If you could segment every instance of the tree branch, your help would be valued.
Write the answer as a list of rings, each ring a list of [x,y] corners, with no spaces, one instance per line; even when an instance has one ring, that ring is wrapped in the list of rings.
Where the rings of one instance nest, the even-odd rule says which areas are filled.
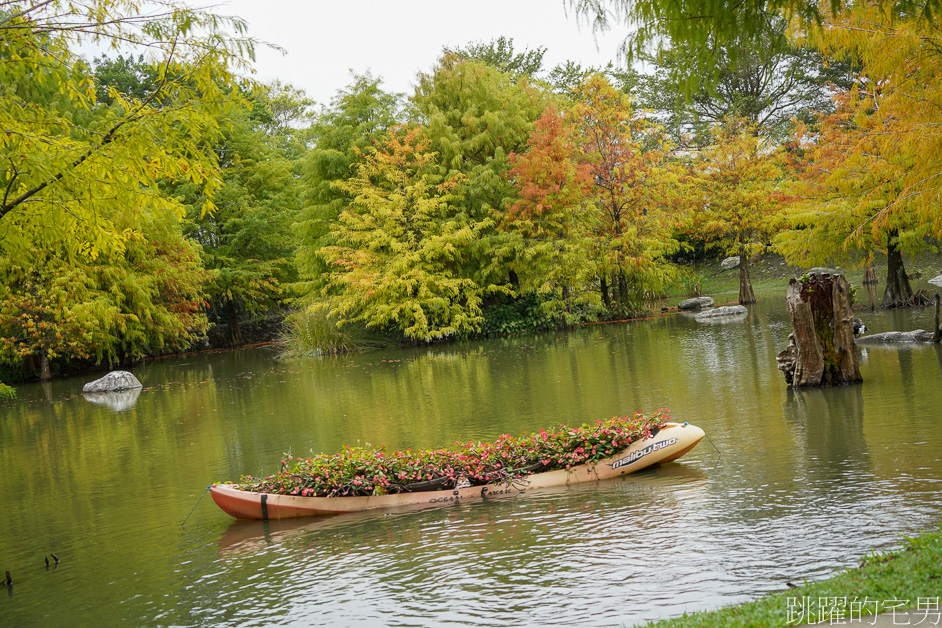
[[[6,202],[5,196],[4,203],[0,208],[0,220],[11,211],[43,190],[61,180],[68,170],[74,170],[114,140],[118,132],[123,126],[141,119],[141,112],[155,100],[165,86],[170,63],[173,57],[177,43],[175,39],[166,62],[164,72],[159,83],[153,93],[146,99],[127,117],[116,124],[104,135],[99,143],[93,146],[75,160],[65,169],[41,183],[28,190],[12,201]]]

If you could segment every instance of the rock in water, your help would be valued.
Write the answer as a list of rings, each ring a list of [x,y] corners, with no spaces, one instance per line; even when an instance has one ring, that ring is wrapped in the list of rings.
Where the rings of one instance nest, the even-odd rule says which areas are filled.
[[[734,306],[725,306],[702,312],[696,315],[694,318],[699,321],[708,320],[717,318],[732,317],[746,315],[748,312],[747,307],[740,305]]]
[[[932,332],[919,329],[914,331],[906,332],[895,331],[873,334],[856,340],[857,343],[866,343],[870,344],[885,343],[911,343],[932,342]]]
[[[740,256],[732,256],[724,259],[721,263],[721,270],[729,270],[738,267],[740,264]]]
[[[142,388],[142,384],[132,373],[125,371],[113,371],[99,379],[84,385],[83,389],[83,393],[93,393],[112,392]]]
[[[683,310],[691,310],[706,307],[714,306],[714,300],[709,297],[698,297],[696,298],[687,299],[678,304],[678,309]]]

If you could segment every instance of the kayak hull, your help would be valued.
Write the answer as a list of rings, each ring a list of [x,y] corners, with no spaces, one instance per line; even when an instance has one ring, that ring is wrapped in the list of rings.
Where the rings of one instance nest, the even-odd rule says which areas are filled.
[[[688,424],[669,423],[652,438],[637,441],[613,456],[595,463],[518,477],[512,481],[462,488],[368,496],[316,497],[251,492],[238,489],[231,484],[218,484],[210,488],[211,495],[218,506],[228,514],[239,519],[273,519],[340,514],[375,509],[417,505],[439,505],[484,499],[490,496],[520,495],[528,490],[618,477],[655,465],[673,461],[690,451],[706,435],[701,428]]]

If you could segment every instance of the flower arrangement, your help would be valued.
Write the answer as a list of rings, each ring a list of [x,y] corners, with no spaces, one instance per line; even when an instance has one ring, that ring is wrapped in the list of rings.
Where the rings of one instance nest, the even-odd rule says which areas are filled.
[[[290,455],[282,460],[282,469],[278,474],[262,478],[243,476],[235,488],[255,492],[319,497],[364,496],[445,489],[509,481],[533,473],[571,468],[583,464],[592,464],[615,455],[637,440],[649,437],[671,419],[663,408],[646,417],[639,412],[630,417],[617,417],[574,428],[563,426],[552,432],[544,430],[515,437],[502,434],[494,443],[456,443],[455,449],[386,452],[384,448],[347,447],[335,454],[293,459]]]

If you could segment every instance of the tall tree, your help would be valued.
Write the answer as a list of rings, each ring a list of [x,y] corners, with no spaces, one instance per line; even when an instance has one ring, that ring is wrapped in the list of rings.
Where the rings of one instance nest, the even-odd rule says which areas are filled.
[[[227,340],[230,345],[243,344],[242,324],[283,307],[287,286],[296,280],[291,227],[297,218],[301,200],[301,187],[299,181],[301,150],[292,137],[306,113],[303,94],[289,90],[298,100],[293,107],[282,87],[280,92],[281,120],[274,119],[271,102],[263,94],[253,97],[251,110],[236,108],[220,123],[224,136],[216,145],[222,182],[215,195],[216,210],[209,215],[200,211],[204,199],[194,186],[179,186],[174,194],[180,195],[189,208],[185,229],[186,234],[201,245],[203,266],[213,274],[206,287],[211,321],[228,326]],[[293,117],[288,117],[285,111],[293,112]]]
[[[520,239],[514,265],[523,292],[533,292],[558,296],[565,311],[571,311],[573,291],[590,282],[596,274],[592,242],[592,225],[587,200],[593,181],[589,165],[577,163],[573,124],[556,108],[548,108],[536,123],[526,152],[509,156],[511,167],[506,176],[516,185],[518,196],[508,200],[509,206],[499,226],[501,230],[519,235]]]
[[[938,27],[916,17],[893,20],[871,5],[856,5],[832,19],[820,43],[831,54],[849,54],[861,57],[864,69],[858,86],[836,94],[836,113],[823,117],[816,130],[799,135],[796,146],[802,181],[793,218],[797,230],[783,235],[785,251],[800,259],[833,260],[861,253],[866,264],[878,249],[887,251],[887,282],[883,303],[888,307],[908,304],[913,296],[903,264],[903,254],[935,248],[931,241],[942,236],[942,213],[939,209],[942,198],[942,76],[942,38]]]
[[[838,14],[842,8],[854,4],[838,0],[822,3],[810,0],[751,0],[714,2],[705,0],[565,0],[577,18],[586,23],[597,33],[625,25],[628,34],[621,46],[622,55],[630,62],[642,55],[657,50],[685,46],[693,52],[688,65],[676,67],[688,94],[705,76],[711,83],[716,80],[722,65],[717,63],[719,54],[724,47],[736,53],[735,42],[746,40],[780,50],[786,43],[787,33],[780,28],[778,21],[783,18],[806,32],[816,30],[827,16]],[[922,23],[933,23],[942,6],[942,0],[877,0],[876,9],[890,16],[917,16]]]
[[[494,68],[515,78],[527,77],[536,78],[543,70],[543,59],[547,50],[545,47],[538,47],[532,50],[525,48],[521,53],[515,50],[512,38],[501,36],[489,42],[473,42],[461,48],[451,49],[447,47],[443,50],[444,56],[453,55],[461,59],[476,61]]]
[[[330,229],[334,244],[319,250],[330,270],[329,281],[324,292],[341,323],[361,321],[371,328],[395,329],[408,339],[427,341],[477,329],[481,321],[482,287],[463,275],[461,265],[464,250],[480,236],[477,232],[490,226],[489,220],[468,225],[454,218],[451,205],[464,176],[453,172],[443,179],[436,174],[435,154],[429,151],[429,141],[421,139],[419,128],[399,128],[366,154],[354,177],[336,182],[335,186],[353,199]]]
[[[770,41],[739,38],[716,48],[712,57],[718,71],[712,81],[702,76],[686,77],[685,73],[694,66],[698,51],[684,44],[662,50],[656,55],[645,55],[645,60],[653,66],[655,73],[644,78],[641,93],[645,106],[665,116],[665,125],[678,141],[683,137],[703,145],[711,143],[711,128],[728,118],[743,118],[759,133],[780,143],[784,142],[792,131],[794,118],[811,121],[815,112],[832,111],[831,96],[835,88],[848,88],[852,82],[853,71],[859,69],[852,58],[828,58],[815,46],[787,39],[776,45]],[[782,18],[770,18],[777,31],[785,31],[787,24]]]
[[[160,74],[159,67],[146,61],[144,55],[140,55],[136,58],[132,55],[125,56],[119,55],[113,58],[103,55],[94,59],[93,67],[96,90],[96,97],[99,104],[110,105],[114,104],[115,99],[111,94],[115,91],[126,98],[131,98],[143,100],[149,97],[156,90],[160,80]]]
[[[600,265],[600,290],[605,305],[623,311],[638,311],[645,294],[660,293],[674,280],[674,269],[665,259],[680,246],[671,234],[677,206],[671,190],[672,173],[666,168],[667,153],[662,150],[662,139],[658,128],[633,110],[629,96],[614,88],[602,75],[594,75],[581,86],[570,112],[576,131],[580,162],[589,165],[594,182],[590,198],[595,217],[592,221]],[[613,282],[615,300],[610,298],[609,279]]]
[[[780,152],[759,137],[746,120],[729,119],[721,126],[714,128],[712,145],[698,153],[695,160],[690,199],[695,205],[690,214],[689,228],[695,232],[711,246],[719,248],[725,253],[738,255],[740,259],[740,280],[739,303],[744,305],[756,302],[749,273],[749,259],[751,254],[763,251],[783,225],[782,208],[784,197],[779,188],[784,177]]]
[[[389,128],[395,124],[398,118],[400,95],[386,92],[381,89],[381,78],[366,75],[354,75],[353,83],[339,91],[329,107],[321,110],[309,130],[314,145],[305,158],[303,169],[303,206],[298,219],[296,261],[302,282],[299,288],[303,295],[310,296],[317,295],[324,284],[328,270],[317,251],[333,243],[329,232],[349,201],[345,192],[333,186],[337,182],[347,180],[356,174],[358,165],[362,162],[362,151],[387,134]]]
[[[431,73],[421,74],[411,101],[414,119],[423,126],[423,134],[429,141],[446,176],[456,173],[463,174],[461,194],[455,198],[452,211],[455,217],[479,234],[479,240],[466,250],[464,264],[466,276],[482,287],[516,284],[516,278],[508,264],[513,251],[505,235],[493,228],[502,214],[505,199],[513,195],[512,184],[503,176],[509,167],[508,154],[524,150],[534,123],[540,117],[547,103],[547,96],[525,78],[517,80],[495,68],[453,55],[445,55]],[[491,226],[487,229],[479,229],[484,222]]]
[[[111,365],[151,355],[184,349],[207,328],[202,287],[208,276],[200,268],[198,247],[183,238],[177,220],[154,208],[142,210],[135,208],[109,218],[119,225],[135,224],[134,235],[120,253],[102,253],[93,260],[84,258],[68,259],[58,252],[44,252],[25,258],[0,257],[0,360],[28,371],[33,370],[44,380],[51,376],[53,363],[62,366],[78,360],[104,361]]]

